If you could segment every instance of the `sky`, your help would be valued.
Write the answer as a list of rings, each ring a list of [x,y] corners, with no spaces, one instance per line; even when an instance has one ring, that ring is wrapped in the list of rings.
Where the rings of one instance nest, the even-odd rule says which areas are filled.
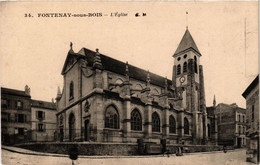
[[[197,2],[192,2],[0,2],[0,73],[1,87],[23,90],[26,84],[31,88],[31,98],[39,100],[49,101],[56,97],[58,85],[63,89],[63,79],[61,71],[70,47],[70,42],[73,42],[73,49],[76,53],[83,47],[93,50],[99,47],[99,52],[108,56],[141,68],[165,77],[172,78],[173,55],[179,44],[187,26],[201,54],[200,63],[203,67],[206,101],[207,106],[212,106],[214,94],[218,103],[236,103],[241,107],[245,108],[245,100],[241,95],[247,87],[258,74],[258,3],[253,1],[239,2]],[[102,17],[42,17],[46,13],[68,13],[77,14],[102,13]],[[127,13],[126,17],[110,17],[111,13]],[[34,17],[24,17],[30,13]],[[140,17],[135,17],[135,13],[139,13]],[[146,12],[146,16],[141,15]]]

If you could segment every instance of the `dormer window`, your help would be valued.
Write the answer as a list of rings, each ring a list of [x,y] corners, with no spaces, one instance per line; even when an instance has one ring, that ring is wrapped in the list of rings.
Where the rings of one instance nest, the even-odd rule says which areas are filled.
[[[177,67],[177,75],[180,75],[181,73],[181,67],[180,63]]]
[[[73,80],[70,84],[70,88],[69,97],[70,100],[74,98],[74,87]]]
[[[178,56],[177,61],[180,61],[181,59],[181,57],[179,57]]]
[[[185,60],[187,58],[187,54],[185,54],[184,57]]]

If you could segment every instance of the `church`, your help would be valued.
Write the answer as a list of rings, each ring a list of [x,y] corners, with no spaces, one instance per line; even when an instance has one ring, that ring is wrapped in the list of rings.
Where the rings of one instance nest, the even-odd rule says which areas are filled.
[[[64,79],[62,92],[59,87],[58,90],[56,100],[58,110],[57,117],[57,124],[58,141],[65,141],[78,142],[82,141],[108,143],[137,143],[138,139],[148,142],[160,143],[160,139],[165,139],[168,144],[216,144],[217,136],[216,118],[207,113],[205,98],[203,67],[200,63],[201,54],[192,37],[188,29],[186,29],[185,33],[173,56],[174,61],[171,80],[134,66],[130,64],[116,60],[106,55],[101,54],[98,49],[93,51],[83,47],[78,53],[74,53],[71,42],[70,48],[61,73]]]

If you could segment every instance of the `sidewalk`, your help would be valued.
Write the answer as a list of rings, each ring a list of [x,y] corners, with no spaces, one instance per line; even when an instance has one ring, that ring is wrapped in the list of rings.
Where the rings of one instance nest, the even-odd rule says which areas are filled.
[[[5,150],[16,153],[30,155],[44,156],[59,157],[69,157],[68,155],[62,154],[47,153],[34,151],[29,150],[21,148],[10,146],[3,146],[3,145],[1,146],[2,150]],[[167,157],[167,154],[162,154],[158,155],[150,155],[132,156],[100,156],[94,155],[96,156],[79,155],[78,157],[81,158],[96,159],[100,159],[117,158],[141,158],[158,157]],[[184,157],[186,155],[191,155],[206,154],[219,153],[223,153],[223,151],[213,151],[211,152],[202,152],[188,153],[184,153]],[[228,152],[234,152],[240,150],[238,149],[236,150],[228,150]],[[169,156],[173,157],[177,156],[174,154],[169,154]]]

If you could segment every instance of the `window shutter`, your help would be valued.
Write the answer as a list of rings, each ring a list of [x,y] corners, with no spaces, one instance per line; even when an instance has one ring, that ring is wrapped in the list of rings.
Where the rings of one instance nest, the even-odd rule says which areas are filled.
[[[43,118],[44,121],[45,119],[45,112],[42,112]]]
[[[38,111],[36,111],[36,117],[38,120]]]

